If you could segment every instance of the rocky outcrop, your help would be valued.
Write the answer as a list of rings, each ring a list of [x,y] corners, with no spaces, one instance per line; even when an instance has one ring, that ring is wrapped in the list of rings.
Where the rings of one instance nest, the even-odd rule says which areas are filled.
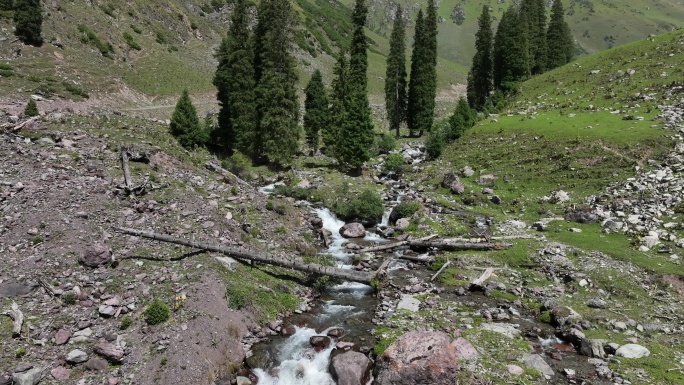
[[[351,222],[353,223],[348,223],[341,227],[339,231],[342,236],[346,238],[361,238],[365,236],[365,227],[361,223]]]
[[[111,249],[104,245],[100,244],[93,244],[88,246],[83,250],[79,259],[79,262],[84,265],[90,267],[98,267],[102,265],[111,261],[112,257],[112,253]]]
[[[352,351],[346,351],[342,353],[334,355],[331,361],[330,368],[330,372],[338,385],[358,385],[365,384],[368,380],[370,372],[371,362],[363,353]]]
[[[455,350],[449,338],[445,333],[437,332],[408,332],[397,339],[378,359],[376,363],[375,374],[377,385],[409,385],[420,384],[443,385],[454,385],[459,369],[459,365]]]

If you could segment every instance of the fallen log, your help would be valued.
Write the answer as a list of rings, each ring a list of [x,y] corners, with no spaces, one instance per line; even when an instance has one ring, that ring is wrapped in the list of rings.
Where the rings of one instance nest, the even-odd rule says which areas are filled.
[[[447,262],[443,264],[441,268],[430,278],[430,282],[434,281],[434,279],[438,276],[451,264],[451,260],[447,260]]]
[[[375,277],[375,273],[362,273],[351,270],[309,263],[304,263],[294,258],[288,259],[241,249],[218,246],[202,242],[193,241],[175,237],[168,235],[128,228],[116,228],[116,230],[126,234],[142,237],[155,240],[177,244],[199,249],[217,252],[227,255],[240,260],[247,260],[260,262],[306,272],[338,278],[347,281],[351,281],[366,284],[370,284],[372,279]]]
[[[401,241],[393,243],[375,246],[364,248],[358,251],[360,252],[358,253],[374,252],[388,250],[402,246],[406,245],[410,242],[408,241]],[[418,238],[417,241],[427,241],[438,236],[434,234],[429,236]]]
[[[225,178],[231,179],[244,186],[250,189],[250,190],[254,190],[254,187],[247,182],[243,180],[233,173],[216,164],[211,162],[206,162],[205,166],[208,170],[222,174]]]
[[[513,245],[506,243],[493,243],[489,242],[485,243],[481,243],[477,242],[473,243],[469,242],[461,242],[453,243],[441,241],[432,241],[411,240],[407,241],[409,246],[424,248],[433,248],[450,251],[454,251],[473,250],[477,251],[496,250],[500,250],[509,248]]]
[[[484,288],[484,284],[490,277],[495,276],[496,276],[494,272],[494,268],[486,268],[482,274],[478,278],[471,281],[469,288],[469,290],[473,291],[477,290],[481,290]]]
[[[13,126],[9,125],[10,124],[3,125],[3,128],[6,128],[9,132],[14,133],[18,132],[19,131],[24,127],[27,125],[36,121],[38,117],[33,117],[23,122],[17,124]]]
[[[16,303],[17,302],[12,302],[10,310],[1,313],[10,317],[14,321],[13,326],[12,332],[12,336],[16,338],[21,336],[21,330],[23,325],[24,319],[23,314]]]
[[[132,191],[132,181],[128,162],[128,158],[127,149],[122,145],[120,153],[123,171],[124,177],[124,186],[126,191],[128,192]]]

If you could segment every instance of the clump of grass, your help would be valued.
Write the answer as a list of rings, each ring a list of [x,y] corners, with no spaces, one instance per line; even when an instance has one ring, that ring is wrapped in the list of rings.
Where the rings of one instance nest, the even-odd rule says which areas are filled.
[[[130,26],[133,31],[137,34],[142,34],[142,29],[139,27],[133,24],[130,25]]]
[[[89,94],[83,90],[83,89],[72,83],[65,80],[62,84],[68,92],[69,92],[74,95],[80,96],[84,98],[89,98]]]
[[[113,58],[114,49],[111,43],[102,41],[96,33],[89,27],[82,24],[78,25],[78,29],[82,34],[81,41],[86,44],[90,44],[97,48],[102,55],[109,58]]]
[[[76,302],[76,295],[72,292],[68,292],[61,296],[63,302],[67,305],[74,305]]]
[[[125,330],[129,328],[131,326],[132,322],[131,318],[128,316],[124,316],[121,320],[119,325],[119,329],[121,330]]]
[[[146,322],[150,325],[156,325],[164,322],[168,319],[170,314],[169,307],[164,303],[158,300],[154,300],[147,308],[145,312]]]
[[[404,157],[400,154],[389,154],[382,165],[382,171],[387,174],[391,173],[398,174],[402,174],[405,169],[405,161]]]
[[[139,43],[136,42],[131,34],[127,32],[124,32],[123,35],[124,40],[131,49],[140,51],[142,48]]]

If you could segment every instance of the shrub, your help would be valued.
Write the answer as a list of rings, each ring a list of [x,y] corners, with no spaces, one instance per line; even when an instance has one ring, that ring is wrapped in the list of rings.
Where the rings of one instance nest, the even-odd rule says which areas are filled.
[[[89,97],[88,93],[83,90],[83,89],[72,83],[64,80],[63,85],[67,91],[74,95],[80,96],[84,98],[89,98]]]
[[[295,186],[277,186],[274,191],[277,194],[286,196],[294,198],[298,200],[305,200],[309,198],[309,190],[301,187]]]
[[[125,41],[130,48],[134,50],[138,50],[138,51],[142,49],[140,45],[136,42],[131,34],[127,32],[123,32],[123,37]]]
[[[376,223],[381,219],[384,212],[384,208],[382,199],[378,193],[369,189],[362,192],[361,194],[346,201],[336,201],[332,206],[333,212],[340,218],[346,221],[351,220],[359,220],[369,222]]]
[[[444,146],[444,140],[442,130],[435,128],[429,135],[425,145],[427,154],[430,159],[434,159],[438,158],[441,154],[443,150]]]
[[[395,220],[401,218],[409,218],[420,209],[421,205],[419,202],[411,201],[404,201],[406,202],[401,202],[393,208],[390,219],[394,219]]]
[[[138,34],[140,34],[142,33],[142,29],[139,27],[135,25],[131,24],[130,26],[133,31]]]
[[[396,141],[395,137],[386,133],[384,133],[377,137],[376,138],[376,143],[375,143],[378,154],[386,154],[395,149],[396,147]]]
[[[228,161],[224,162],[224,166],[237,176],[243,177],[246,170],[248,170],[251,165],[251,162],[249,158],[239,151],[235,151]]]
[[[31,98],[28,102],[23,112],[24,116],[31,117],[38,116],[39,112],[35,100]]]
[[[78,25],[78,29],[82,34],[81,40],[83,43],[90,44],[97,48],[100,53],[104,56],[109,58],[113,58],[114,49],[111,43],[107,42],[103,42],[95,32],[91,30],[88,26],[82,24]]]
[[[230,288],[226,288],[226,295],[228,298],[228,303],[229,307],[235,310],[241,310],[245,305],[245,301],[244,297],[241,293],[237,292]]]
[[[269,200],[266,204],[265,207],[267,210],[272,211],[274,208],[273,202]]]
[[[121,320],[119,325],[119,329],[121,330],[125,330],[129,328],[131,326],[132,322],[131,318],[128,316],[124,316]]]
[[[382,171],[387,174],[391,173],[398,174],[402,174],[405,169],[405,161],[404,157],[400,154],[394,153],[396,154],[389,154],[386,159],[382,166]]]
[[[178,101],[174,110],[169,128],[171,133],[183,147],[190,149],[203,145],[208,142],[209,136],[200,123],[196,110],[190,99],[187,89],[184,89]]]
[[[158,300],[154,300],[147,308],[145,312],[145,316],[146,322],[150,325],[156,325],[164,322],[168,319],[170,314],[169,307],[164,303]]]
[[[73,292],[69,292],[67,293],[66,293],[61,297],[63,301],[66,305],[74,305],[76,302],[76,296]]]
[[[165,35],[161,32],[156,32],[156,42],[160,44],[165,44],[167,41],[167,39]]]

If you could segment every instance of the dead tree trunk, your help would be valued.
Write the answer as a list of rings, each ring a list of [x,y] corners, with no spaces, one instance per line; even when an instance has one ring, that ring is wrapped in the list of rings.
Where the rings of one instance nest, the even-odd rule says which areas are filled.
[[[484,284],[490,277],[495,276],[494,269],[495,268],[486,268],[480,277],[472,281],[471,281],[469,289],[472,291],[483,290],[484,288]]]
[[[434,248],[444,250],[453,251],[474,250],[478,251],[495,250],[500,250],[510,248],[512,244],[502,243],[472,243],[466,242],[452,243],[440,241],[431,241],[411,240],[407,242],[409,246],[424,248]]]
[[[21,331],[24,320],[23,314],[20,310],[16,302],[13,302],[11,306],[10,310],[6,311],[2,314],[9,316],[14,321],[13,326],[12,332],[12,336],[16,338],[21,336]]]
[[[121,146],[121,159],[124,177],[124,185],[127,192],[132,191],[133,186],[128,162],[128,158],[127,149],[123,146]]]
[[[123,233],[155,240],[177,244],[195,248],[217,252],[242,260],[250,260],[288,268],[341,279],[347,281],[351,281],[366,284],[370,284],[372,279],[375,277],[375,272],[370,274],[357,272],[350,270],[310,263],[304,263],[294,258],[285,258],[249,251],[242,249],[222,247],[201,242],[192,241],[158,233],[126,228],[117,228],[117,230]]]

